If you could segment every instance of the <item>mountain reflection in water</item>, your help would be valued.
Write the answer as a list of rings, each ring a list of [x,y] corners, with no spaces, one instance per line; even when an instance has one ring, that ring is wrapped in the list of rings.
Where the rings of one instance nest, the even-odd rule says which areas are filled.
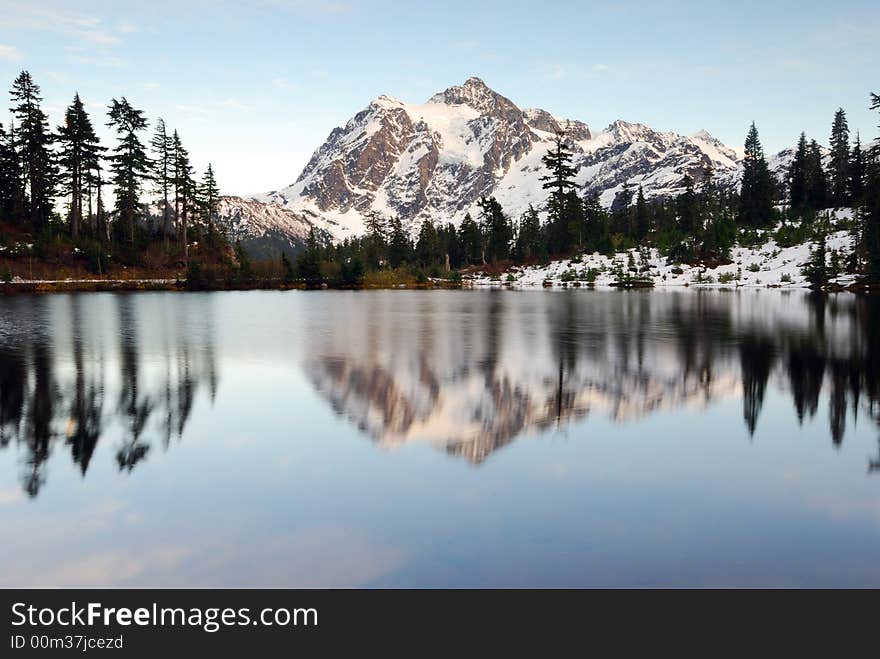
[[[861,414],[873,424],[880,422],[880,301],[876,297],[820,296],[772,291],[741,293],[647,292],[621,293],[567,292],[499,293],[291,293],[321,312],[299,318],[292,337],[232,335],[228,350],[244,342],[267,359],[296,341],[298,357],[290,368],[302,368],[317,392],[339,414],[384,448],[424,439],[476,465],[520,436],[585,424],[598,414],[622,424],[663,410],[702,409],[718,401],[741,398],[746,438],[757,433],[768,388],[786,392],[799,423],[817,414],[822,396],[827,400],[829,441],[838,447]],[[0,300],[0,447],[18,446],[21,488],[35,498],[47,479],[46,463],[53,452],[66,451],[85,477],[98,444],[111,442],[117,470],[131,473],[156,450],[167,451],[176,440],[183,440],[196,397],[216,399],[225,352],[216,350],[213,295],[174,296],[123,294],[94,296],[16,297]],[[880,455],[867,458],[868,471],[880,470]],[[248,413],[245,409],[217,413]]]
[[[857,421],[860,410],[877,424],[880,375],[880,302],[876,298],[775,293],[611,293],[568,292],[535,300],[499,291],[442,312],[426,309],[364,305],[356,321],[348,308],[318,328],[308,342],[306,369],[313,384],[335,410],[384,447],[396,446],[412,440],[429,440],[477,465],[520,435],[560,427],[599,413],[621,423],[657,412],[682,407],[701,408],[724,398],[742,398],[744,429],[755,435],[768,386],[789,392],[798,421],[816,415],[823,389],[828,400],[830,440],[837,446],[843,441],[848,416]],[[869,459],[868,471],[880,470],[880,459]]]

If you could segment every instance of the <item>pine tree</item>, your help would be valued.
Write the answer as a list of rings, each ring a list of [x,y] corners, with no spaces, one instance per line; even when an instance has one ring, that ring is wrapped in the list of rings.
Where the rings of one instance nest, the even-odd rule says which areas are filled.
[[[869,280],[875,282],[880,282],[880,148],[875,144],[870,153],[870,164],[867,169],[865,191],[866,209],[864,221],[863,239],[864,249],[866,256],[866,273]],[[880,95],[871,93],[871,109],[880,109]]]
[[[412,246],[399,217],[395,216],[390,220],[390,232],[388,250],[388,261],[390,266],[395,268],[411,260]]]
[[[387,260],[387,222],[385,217],[377,211],[369,210],[365,219],[365,235],[364,240],[365,254],[365,258],[368,268],[373,268],[378,267],[381,261]]]
[[[635,227],[636,233],[635,237],[638,242],[643,241],[647,236],[650,230],[650,216],[642,187],[640,184],[637,194],[635,208]]]
[[[213,239],[214,233],[214,219],[217,213],[217,209],[219,200],[219,191],[211,163],[209,163],[207,167],[201,187],[200,194],[204,213],[207,219],[209,236]]]
[[[682,184],[685,190],[676,198],[676,206],[679,226],[679,230],[688,237],[692,237],[696,240],[701,229],[699,217],[699,203],[695,192],[693,179],[689,176],[685,174]]]
[[[807,152],[806,164],[807,206],[813,210],[821,210],[827,208],[828,204],[828,187],[826,175],[822,165],[822,157],[820,148],[818,144],[815,140],[811,140]]]
[[[530,205],[521,218],[519,230],[516,237],[515,254],[518,261],[523,262],[529,262],[535,259],[543,259],[546,255],[546,248],[544,244],[540,221],[537,211]]]
[[[577,223],[576,218],[569,217],[573,208],[570,202],[569,193],[577,187],[573,179],[577,170],[571,165],[572,153],[565,141],[563,133],[557,133],[555,138],[554,147],[542,157],[542,163],[550,172],[539,179],[543,182],[543,189],[552,191],[548,200],[549,248],[555,253],[560,253],[570,247],[572,226]]]
[[[307,285],[312,286],[319,284],[322,278],[320,269],[321,263],[321,251],[316,232],[314,226],[310,227],[309,234],[305,248],[299,255],[296,261],[296,271],[299,278],[304,279]]]
[[[848,193],[850,181],[849,162],[850,158],[849,137],[849,130],[844,110],[840,107],[835,114],[832,127],[830,143],[831,149],[829,168],[830,190],[830,201],[833,206],[840,207],[847,205],[849,200]]]
[[[866,165],[861,146],[860,137],[858,132],[851,153],[849,165],[849,184],[848,191],[851,202],[854,206],[860,205],[864,194],[864,186],[866,169]]]
[[[803,213],[807,200],[807,141],[804,132],[801,132],[798,143],[789,171],[788,181],[789,185],[789,204],[793,215],[797,216]]]
[[[429,267],[438,263],[442,257],[440,241],[437,231],[433,223],[430,219],[426,219],[421,226],[417,240],[416,247],[416,258],[423,267]]]
[[[745,143],[745,154],[743,162],[743,171],[740,195],[739,218],[740,223],[753,228],[770,226],[773,219],[773,209],[772,202],[773,186],[771,177],[755,125],[752,121]]]
[[[159,118],[156,124],[156,128],[150,144],[153,156],[152,165],[152,179],[155,184],[156,192],[162,195],[163,222],[162,233],[167,248],[170,231],[170,217],[171,211],[169,203],[169,194],[174,170],[173,165],[174,142],[167,132],[164,120]]]
[[[197,188],[194,178],[194,171],[189,158],[189,153],[183,146],[179,135],[175,129],[172,139],[173,175],[172,184],[174,189],[175,217],[178,241],[185,261],[189,257],[189,227],[190,211],[195,204],[197,193]]]
[[[459,228],[460,243],[461,243],[466,263],[471,264],[484,263],[483,235],[479,226],[472,218],[468,212],[464,218]]]
[[[24,191],[19,163],[15,150],[12,130],[8,136],[0,123],[0,220],[19,225],[23,224],[25,217],[25,206]]]
[[[65,122],[58,130],[57,141],[60,146],[58,161],[60,168],[59,180],[63,192],[70,197],[69,212],[69,220],[71,236],[74,240],[78,239],[83,220],[83,198],[88,195],[87,191],[90,180],[89,174],[103,151],[90,119],[84,108],[82,101],[77,93],[65,114]]]
[[[25,185],[27,213],[32,229],[38,233],[46,227],[52,215],[54,194],[57,172],[51,149],[52,139],[47,116],[40,107],[41,100],[40,89],[27,71],[22,71],[14,82],[10,95],[14,104],[10,109],[18,123],[18,129],[15,135],[15,147],[20,159],[20,164]]]
[[[485,257],[492,263],[509,258],[510,244],[513,236],[511,225],[500,204],[495,197],[481,198],[478,204],[481,210],[481,221],[486,239]]]
[[[119,138],[111,160],[112,180],[116,189],[116,209],[120,220],[124,221],[128,229],[129,240],[133,245],[135,241],[135,221],[138,211],[142,181],[149,175],[149,161],[143,144],[137,135],[148,126],[142,111],[133,108],[126,98],[122,96],[121,100],[112,99],[108,115],[110,120],[107,125],[115,128]]]

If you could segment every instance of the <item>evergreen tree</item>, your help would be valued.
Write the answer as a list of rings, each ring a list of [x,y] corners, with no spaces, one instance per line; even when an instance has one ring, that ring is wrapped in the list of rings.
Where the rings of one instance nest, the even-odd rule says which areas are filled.
[[[290,283],[295,279],[296,273],[294,268],[286,252],[282,251],[281,253],[281,257],[282,279],[284,283]]]
[[[21,172],[17,155],[15,151],[14,142],[12,131],[8,135],[0,123],[0,220],[19,225],[23,223],[25,218],[25,200]]]
[[[70,197],[69,212],[69,220],[71,236],[74,240],[78,239],[83,220],[83,199],[87,194],[89,179],[89,172],[94,166],[102,150],[90,119],[84,108],[82,101],[77,93],[65,114],[65,122],[58,130],[57,141],[60,146],[58,161],[60,168],[59,180],[63,192]]]
[[[844,110],[840,107],[835,114],[831,134],[830,144],[831,148],[829,168],[830,192],[830,201],[833,206],[840,207],[847,205],[849,199],[848,192],[850,185],[850,177],[849,166],[850,162],[849,130]]]
[[[686,236],[697,239],[701,229],[700,222],[700,212],[698,200],[695,192],[693,179],[686,174],[682,182],[684,190],[677,198],[676,203],[679,227],[679,230]]]
[[[546,246],[544,245],[539,216],[533,206],[529,205],[528,209],[522,216],[515,246],[515,256],[519,262],[529,262],[535,259],[543,259],[546,255]]]
[[[829,273],[827,259],[827,237],[829,226],[827,215],[823,215],[816,223],[814,231],[814,246],[811,252],[811,257],[809,262],[804,269],[804,274],[809,282],[815,287],[823,287],[829,282]]]
[[[765,227],[771,225],[773,218],[773,209],[772,202],[773,186],[771,177],[755,125],[752,121],[745,143],[745,154],[743,162],[743,172],[741,185],[739,211],[739,221],[743,224],[750,227]]]
[[[584,246],[588,252],[598,251],[602,253],[609,253],[612,249],[608,223],[608,216],[600,202],[598,193],[594,192],[585,196],[584,203],[585,228],[584,233]]]
[[[864,222],[863,240],[866,257],[866,272],[868,279],[874,282],[880,282],[880,149],[875,145],[871,152],[865,189],[866,210]],[[880,95],[871,93],[871,109],[880,109]]]
[[[794,157],[790,166],[788,179],[789,185],[789,201],[792,214],[799,215],[803,212],[807,201],[807,142],[804,131],[800,135]]]
[[[115,186],[116,207],[119,217],[127,226],[129,241],[134,245],[135,239],[135,221],[138,211],[142,181],[149,175],[149,162],[144,146],[138,134],[148,126],[142,111],[133,108],[126,98],[122,96],[121,100],[112,99],[108,115],[110,120],[107,125],[115,128],[119,136],[119,141],[111,159],[112,180]]]
[[[565,141],[563,133],[557,133],[555,138],[554,147],[542,157],[542,163],[550,172],[539,179],[543,182],[543,189],[552,191],[547,205],[548,211],[548,229],[549,237],[548,246],[553,253],[560,253],[570,246],[570,238],[573,224],[577,223],[576,219],[571,217],[567,211],[573,210],[568,193],[576,188],[576,184],[573,179],[577,170],[571,165],[572,153]]]
[[[485,257],[492,263],[509,258],[510,246],[512,238],[512,229],[509,221],[499,203],[495,197],[482,198],[478,204],[481,210],[481,218],[485,239]]]
[[[465,216],[459,228],[460,241],[464,254],[465,261],[470,264],[484,263],[483,236],[479,226],[468,212]]]
[[[423,267],[428,267],[437,264],[443,256],[439,236],[433,223],[429,218],[422,223],[417,240],[416,249],[416,258]]]
[[[854,145],[851,153],[849,167],[849,185],[848,192],[853,205],[859,206],[863,198],[866,167],[864,155],[862,151],[859,134],[857,133]]]
[[[188,150],[184,147],[177,131],[175,130],[172,137],[173,157],[173,166],[174,176],[172,180],[175,196],[175,219],[177,226],[177,235],[185,260],[188,259],[189,247],[189,230],[190,212],[196,204],[196,199],[198,190],[194,177],[194,171],[190,161]]]
[[[641,184],[638,189],[638,193],[636,198],[635,211],[635,230],[636,232],[635,239],[640,242],[646,238],[650,230],[650,215]]]
[[[215,177],[211,163],[209,163],[206,170],[200,191],[201,200],[204,212],[208,225],[208,234],[213,240],[214,234],[214,219],[217,213],[217,209],[219,201],[219,189]]]
[[[171,209],[169,203],[169,196],[174,169],[173,164],[174,142],[167,132],[164,120],[159,118],[156,124],[156,128],[150,144],[153,156],[152,165],[152,179],[155,184],[157,193],[161,194],[163,219],[162,234],[167,248],[170,231],[170,221]]]
[[[807,206],[814,210],[820,210],[828,207],[828,188],[827,179],[822,164],[822,157],[820,148],[818,144],[815,140],[811,140],[807,151],[806,166]]]
[[[386,220],[382,214],[376,211],[369,210],[365,219],[365,244],[366,262],[369,268],[375,268],[379,266],[379,263],[387,258],[387,233]]]
[[[299,255],[296,261],[296,268],[297,276],[305,281],[307,285],[314,286],[321,282],[322,277],[320,272],[321,260],[321,251],[316,231],[313,226],[309,229],[309,234],[305,248]]]
[[[412,246],[406,232],[403,228],[400,218],[396,216],[390,220],[390,232],[388,250],[388,261],[390,266],[395,268],[411,260]]]
[[[15,135],[15,149],[19,156],[26,194],[25,199],[27,214],[33,230],[38,233],[46,227],[52,215],[52,207],[57,174],[55,162],[51,151],[52,139],[47,116],[40,107],[41,100],[40,89],[27,71],[22,71],[14,82],[10,95],[14,105],[10,109],[18,124],[18,129]]]

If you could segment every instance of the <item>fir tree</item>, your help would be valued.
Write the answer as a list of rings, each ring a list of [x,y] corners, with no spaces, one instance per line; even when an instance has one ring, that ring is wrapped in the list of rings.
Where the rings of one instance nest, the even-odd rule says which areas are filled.
[[[685,175],[682,182],[684,190],[677,198],[676,203],[679,226],[679,230],[686,236],[697,239],[700,228],[700,211],[697,196],[695,192],[693,179],[689,176]]]
[[[15,135],[15,149],[19,155],[21,168],[25,186],[27,214],[33,230],[38,233],[46,227],[52,215],[52,206],[57,175],[55,163],[51,151],[52,139],[47,116],[40,107],[41,100],[40,89],[27,71],[22,71],[14,82],[10,94],[14,105],[10,109],[18,124],[18,129]]]
[[[149,162],[144,146],[138,134],[148,126],[142,111],[133,108],[126,98],[122,96],[121,100],[112,99],[108,115],[110,120],[108,126],[114,127],[120,139],[111,159],[112,179],[116,189],[116,209],[120,219],[127,225],[129,242],[135,243],[135,221],[138,211],[142,182],[149,174]]]
[[[543,189],[552,191],[548,201],[549,247],[554,253],[559,253],[565,250],[569,245],[573,220],[566,212],[573,209],[569,201],[568,193],[576,188],[576,184],[573,179],[577,170],[571,165],[572,153],[565,141],[563,133],[557,133],[555,138],[554,147],[542,157],[542,163],[550,172],[539,179],[543,182]]]
[[[219,198],[219,189],[215,177],[211,163],[209,163],[206,170],[200,191],[201,200],[204,213],[208,223],[208,234],[213,240],[214,234],[214,219],[217,213]]]
[[[437,231],[433,223],[429,218],[422,223],[417,240],[416,249],[416,258],[423,267],[427,267],[437,264],[442,257],[440,241]]]
[[[803,212],[807,201],[807,141],[803,131],[800,135],[795,153],[789,169],[788,181],[789,185],[789,202],[792,213],[797,216]]]
[[[365,243],[366,261],[369,267],[378,267],[379,263],[387,258],[387,233],[386,220],[382,214],[376,211],[369,210],[365,219]]]
[[[515,249],[515,254],[517,259],[522,262],[529,262],[535,259],[540,259],[546,257],[546,247],[543,242],[540,220],[537,211],[530,205],[527,211],[523,214],[516,240]]]
[[[773,191],[772,179],[766,162],[756,127],[753,121],[750,127],[745,143],[745,154],[743,162],[743,171],[740,194],[739,221],[743,224],[750,227],[764,227],[771,224],[773,217],[772,195]]]
[[[638,189],[638,193],[636,198],[635,211],[635,229],[636,233],[635,237],[637,241],[641,242],[646,238],[650,230],[650,216],[641,184]]]
[[[390,232],[388,250],[388,261],[390,266],[395,268],[409,261],[411,257],[412,247],[408,236],[403,228],[402,223],[399,217],[395,216],[390,220]]]
[[[866,165],[861,146],[860,137],[857,133],[851,153],[849,167],[849,183],[848,192],[853,205],[858,206],[863,200]]]
[[[814,210],[820,210],[828,207],[828,187],[826,175],[822,165],[822,157],[820,148],[818,144],[815,140],[811,140],[807,152],[806,164],[807,206]]]
[[[71,236],[74,240],[78,239],[83,219],[83,199],[87,194],[89,182],[89,173],[94,167],[103,150],[95,133],[93,126],[77,92],[65,115],[65,122],[58,130],[57,141],[60,146],[58,162],[61,167],[59,179],[64,193],[70,197],[69,212],[69,220]]]
[[[468,212],[465,216],[459,228],[460,241],[464,254],[465,261],[470,264],[484,263],[483,236],[479,226]]]
[[[840,107],[835,114],[831,134],[830,144],[831,148],[829,168],[830,196],[830,201],[833,206],[838,207],[845,206],[849,200],[848,193],[850,183],[849,160],[850,162],[849,130],[844,110]]]
[[[509,221],[495,197],[482,198],[478,204],[481,210],[481,217],[485,242],[485,256],[492,264],[500,260],[504,260],[509,257],[510,243],[512,239],[512,229]]]
[[[170,219],[171,211],[169,203],[169,196],[173,172],[173,160],[174,144],[172,137],[167,134],[166,126],[163,118],[158,118],[156,128],[150,144],[153,156],[152,163],[152,179],[155,185],[156,192],[162,195],[162,207],[163,219],[162,234],[167,248],[170,231]]]
[[[0,123],[0,219],[20,226],[25,220],[25,205],[24,190],[18,158],[15,149],[12,131],[8,135]]]
[[[281,257],[282,279],[284,283],[290,283],[295,279],[296,273],[292,263],[286,253],[287,252],[281,251]]]
[[[321,263],[321,251],[316,232],[314,226],[310,227],[308,239],[305,247],[296,260],[296,268],[297,276],[305,281],[307,285],[314,286],[322,281],[320,269]]]

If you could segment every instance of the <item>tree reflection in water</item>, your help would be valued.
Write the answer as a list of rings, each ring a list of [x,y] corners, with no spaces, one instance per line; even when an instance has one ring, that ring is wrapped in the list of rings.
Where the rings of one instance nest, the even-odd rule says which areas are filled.
[[[116,326],[108,333],[117,335],[117,353],[110,338],[95,332],[95,318],[85,318],[83,295],[68,295],[66,309],[54,304],[51,316],[48,298],[30,297],[11,300],[5,307],[4,326],[9,327],[0,344],[0,446],[19,445],[25,448],[22,486],[30,497],[36,497],[46,480],[46,464],[52,452],[62,445],[69,446],[73,461],[85,477],[99,441],[109,433],[122,434],[114,456],[119,470],[130,471],[147,456],[157,437],[167,449],[172,437],[182,437],[198,390],[205,387],[213,400],[218,385],[209,297],[192,306],[191,313],[203,315],[201,324],[174,319],[169,323],[148,325],[162,333],[161,340],[148,346],[150,360],[155,362],[157,349],[166,366],[163,373],[152,367],[148,374],[142,363],[145,349],[137,316],[137,295],[123,294],[114,296]],[[118,363],[117,377],[107,376],[108,364]]]
[[[876,424],[879,420],[880,322],[877,297],[805,295],[778,292],[722,293],[669,293],[641,292],[604,294],[579,291],[548,293],[535,304],[499,290],[478,306],[467,301],[437,314],[411,308],[411,316],[419,318],[419,331],[408,334],[400,329],[410,326],[402,304],[390,310],[378,304],[363,305],[357,320],[331,317],[332,332],[324,328],[308,341],[306,369],[314,385],[336,411],[384,447],[424,438],[476,464],[523,433],[560,427],[599,412],[621,423],[659,410],[698,405],[735,396],[742,398],[744,427],[749,437],[755,437],[768,389],[788,391],[799,423],[816,415],[823,389],[827,397],[830,439],[836,447],[843,441],[848,415],[856,418],[863,408]],[[878,460],[870,460],[870,470],[878,469]]]

